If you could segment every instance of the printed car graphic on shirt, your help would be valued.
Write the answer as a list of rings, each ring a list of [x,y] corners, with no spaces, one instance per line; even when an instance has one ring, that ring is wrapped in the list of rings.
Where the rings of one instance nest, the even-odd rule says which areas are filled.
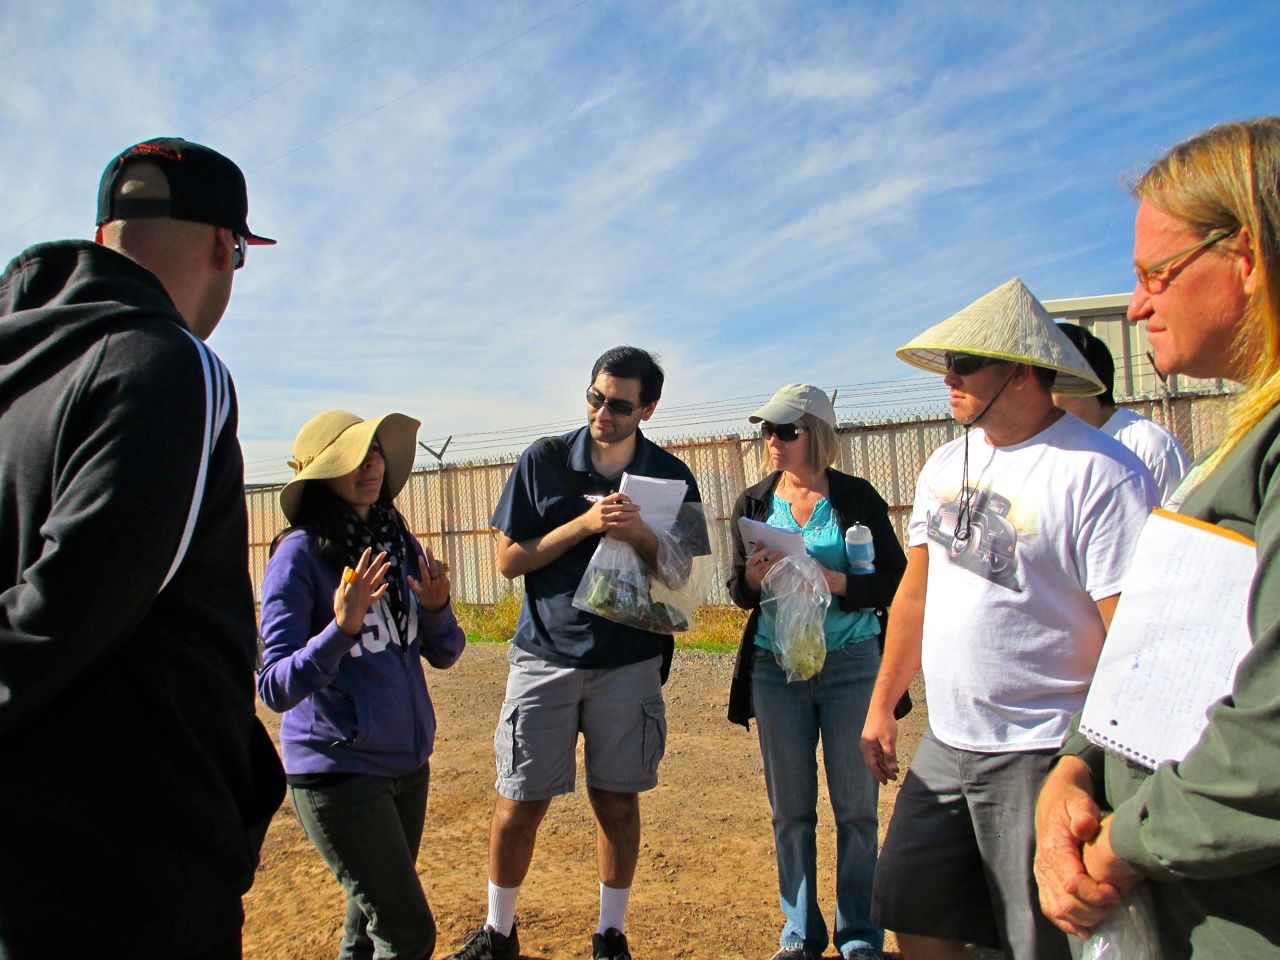
[[[976,488],[970,492],[967,523],[964,518],[964,505],[960,495],[951,501],[943,503],[928,518],[928,538],[946,547],[949,559],[984,579],[1017,592],[1023,592],[1018,580],[1017,529],[1007,520],[1011,505],[1008,499],[990,490]]]

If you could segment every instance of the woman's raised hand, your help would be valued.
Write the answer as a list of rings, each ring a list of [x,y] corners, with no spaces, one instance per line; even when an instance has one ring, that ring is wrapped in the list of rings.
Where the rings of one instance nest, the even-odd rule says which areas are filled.
[[[385,577],[390,565],[386,560],[386,552],[381,552],[375,557],[371,556],[371,548],[365,548],[355,568],[346,567],[334,595],[333,606],[336,624],[346,633],[354,637],[358,636],[369,608],[383,596],[388,588]]]
[[[428,546],[424,556],[419,558],[420,580],[408,575],[408,581],[422,608],[429,612],[437,612],[443,609],[449,602],[451,587],[446,566],[442,561],[436,560]]]

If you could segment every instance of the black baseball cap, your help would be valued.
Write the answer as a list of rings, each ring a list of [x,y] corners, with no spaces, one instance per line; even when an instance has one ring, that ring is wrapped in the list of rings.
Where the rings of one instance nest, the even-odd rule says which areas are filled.
[[[252,234],[247,225],[247,189],[244,175],[235,163],[208,147],[179,138],[161,137],[135,144],[112,159],[105,169],[99,188],[97,226],[119,219],[165,217],[208,224],[232,230],[250,244],[275,244],[276,240]],[[170,195],[167,199],[133,199],[113,196],[115,188],[131,160],[145,160],[153,163],[162,170],[168,182]]]
[[[1109,405],[1114,403],[1113,391],[1114,385],[1114,359],[1106,343],[1096,336],[1078,325],[1059,321],[1057,325],[1084,357],[1106,389],[1098,399],[1104,404]]]

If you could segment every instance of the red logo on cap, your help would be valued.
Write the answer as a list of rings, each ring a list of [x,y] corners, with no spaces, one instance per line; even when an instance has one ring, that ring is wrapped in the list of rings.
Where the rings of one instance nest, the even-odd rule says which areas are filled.
[[[131,148],[128,154],[130,157],[142,154],[158,155],[166,159],[176,162],[180,162],[182,158],[181,155],[169,148],[156,144],[151,144],[143,143]]]

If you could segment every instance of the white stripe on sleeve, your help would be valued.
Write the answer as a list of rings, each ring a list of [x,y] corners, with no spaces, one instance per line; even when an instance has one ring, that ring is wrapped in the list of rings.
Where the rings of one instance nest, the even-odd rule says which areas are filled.
[[[203,438],[200,459],[187,519],[175,556],[161,586],[161,591],[166,587],[182,563],[190,545],[203,501],[212,453],[225,426],[230,413],[231,401],[230,377],[227,368],[210,348],[188,331],[184,331],[196,347],[200,358],[205,390],[205,408]]]

